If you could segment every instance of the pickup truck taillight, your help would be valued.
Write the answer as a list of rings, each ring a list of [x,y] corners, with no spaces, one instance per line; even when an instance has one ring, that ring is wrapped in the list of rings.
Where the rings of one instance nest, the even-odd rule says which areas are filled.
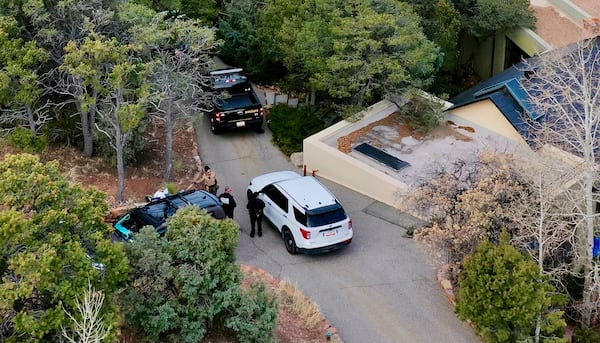
[[[221,112],[217,112],[215,116],[216,121],[219,121],[220,123],[222,114]]]

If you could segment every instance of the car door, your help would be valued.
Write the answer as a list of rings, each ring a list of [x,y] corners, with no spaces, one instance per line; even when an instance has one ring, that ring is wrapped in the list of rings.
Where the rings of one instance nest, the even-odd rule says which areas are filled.
[[[288,220],[288,205],[289,207],[288,199],[273,185],[267,185],[264,189],[261,195],[262,199],[265,203],[265,207],[264,212],[265,216],[269,219],[278,230],[281,231],[282,227],[287,224]]]

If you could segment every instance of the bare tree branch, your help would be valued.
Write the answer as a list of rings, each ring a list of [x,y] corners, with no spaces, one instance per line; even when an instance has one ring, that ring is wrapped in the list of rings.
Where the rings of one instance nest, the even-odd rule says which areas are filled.
[[[63,307],[63,310],[72,321],[73,327],[69,330],[62,326],[62,333],[69,343],[99,343],[110,334],[111,326],[106,327],[103,320],[101,313],[105,297],[103,291],[96,291],[88,281],[88,289],[84,294],[82,300],[76,299],[75,307],[77,311],[77,314],[72,314]]]

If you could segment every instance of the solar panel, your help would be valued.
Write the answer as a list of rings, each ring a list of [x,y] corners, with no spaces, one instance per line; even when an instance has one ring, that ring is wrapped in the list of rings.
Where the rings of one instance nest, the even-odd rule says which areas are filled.
[[[519,81],[515,79],[512,79],[506,82],[506,87],[508,91],[514,99],[531,118],[531,119],[536,120],[544,114],[537,113],[534,111],[533,106],[531,106],[528,100],[530,97],[528,93],[524,89]]]
[[[400,170],[406,167],[410,166],[410,164],[378,148],[373,146],[368,143],[362,143],[357,146],[353,149],[383,164],[396,170]]]

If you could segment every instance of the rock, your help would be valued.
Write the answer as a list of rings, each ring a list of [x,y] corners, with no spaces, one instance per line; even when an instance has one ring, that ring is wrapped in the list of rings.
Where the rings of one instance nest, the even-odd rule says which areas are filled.
[[[297,167],[302,167],[303,165],[303,153],[301,152],[291,153],[290,158],[291,162]]]
[[[450,281],[446,279],[442,280],[441,283],[442,287],[446,290],[448,290],[452,289],[452,285]]]

